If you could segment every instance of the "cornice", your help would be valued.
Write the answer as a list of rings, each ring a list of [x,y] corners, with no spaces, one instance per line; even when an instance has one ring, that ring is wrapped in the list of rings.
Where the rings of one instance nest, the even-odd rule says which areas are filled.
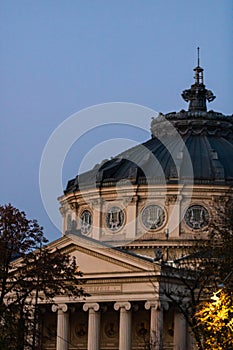
[[[122,198],[117,197],[119,202],[122,200],[128,201],[128,198],[132,198],[132,204],[138,202],[142,201],[148,197],[148,185],[150,185],[150,196],[155,192],[158,197],[158,192],[161,192],[161,199],[166,194],[169,199],[173,197],[174,199],[178,195],[188,191],[202,195],[203,195],[203,192],[214,192],[229,191],[229,190],[233,192],[233,188],[232,183],[221,183],[213,184],[213,181],[209,179],[205,179],[201,180],[196,179],[192,186],[187,183],[167,183],[165,189],[163,184],[153,179],[149,179],[139,178],[138,180],[137,189],[133,187],[133,192],[135,192],[135,197],[132,193],[132,189],[127,196],[127,188],[124,188],[122,194]],[[116,182],[112,181],[114,182],[108,183],[104,183],[104,187],[101,188],[101,192],[95,195],[97,196],[95,197],[90,196],[86,202],[81,195],[89,196],[89,191],[85,192],[82,189],[82,193],[78,190],[74,192],[68,194],[62,197],[61,205],[63,206],[65,202],[65,208],[60,210],[65,213],[69,208],[75,210],[83,205],[88,206],[88,203],[91,208],[94,208],[99,205],[116,199],[116,191],[115,186]]]
[[[153,279],[153,283],[159,280],[161,276],[160,274],[158,275],[154,274],[149,274],[146,276],[129,277],[125,277],[119,278],[120,277],[105,278],[101,278],[99,279],[95,277],[89,278],[86,279],[86,282],[83,286],[84,290],[85,289],[85,285],[88,286],[97,285],[117,285],[121,284],[120,285],[128,283],[132,284],[135,283],[151,283]]]
[[[184,136],[187,135],[196,135],[221,136],[227,138],[233,138],[233,116],[226,116],[220,113],[213,111],[188,111],[182,110],[179,112],[174,112],[163,115],[161,112],[157,118],[152,119],[151,125],[151,129],[152,137],[160,137],[164,136],[173,135],[176,129],[178,130],[180,135]]]

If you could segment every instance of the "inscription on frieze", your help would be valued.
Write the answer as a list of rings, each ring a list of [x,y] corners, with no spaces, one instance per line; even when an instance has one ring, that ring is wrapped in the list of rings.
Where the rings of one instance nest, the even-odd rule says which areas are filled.
[[[108,293],[119,293],[123,290],[122,289],[121,285],[104,285],[102,286],[85,286],[85,291],[91,294]]]

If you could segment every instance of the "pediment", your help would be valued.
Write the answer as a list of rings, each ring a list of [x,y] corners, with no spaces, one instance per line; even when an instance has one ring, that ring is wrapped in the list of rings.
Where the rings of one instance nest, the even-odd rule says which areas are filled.
[[[50,244],[50,248],[57,248],[66,254],[70,254],[76,257],[78,266],[85,276],[90,275],[128,273],[143,273],[159,271],[160,267],[148,259],[117,249],[108,247],[96,241],[86,239],[85,237],[77,236],[73,234],[70,234]]]

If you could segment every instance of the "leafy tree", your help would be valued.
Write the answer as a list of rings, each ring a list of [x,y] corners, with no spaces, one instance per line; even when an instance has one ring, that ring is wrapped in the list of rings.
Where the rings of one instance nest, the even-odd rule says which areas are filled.
[[[206,350],[212,349],[215,350],[229,350],[233,348],[233,253],[233,213],[232,206],[228,206],[225,210],[225,213],[221,211],[218,214],[218,219],[212,223],[211,228],[209,247],[212,253],[212,260],[204,265],[211,270],[216,282],[216,283],[212,289],[213,294],[207,302],[201,302],[195,315],[195,319],[197,320],[197,327],[202,331],[202,343]]]
[[[209,237],[205,240],[198,240],[194,241],[184,257],[180,259],[174,260],[172,267],[168,263],[164,263],[163,270],[163,282],[161,291],[183,315],[196,340],[197,348],[200,350],[210,349],[206,347],[203,334],[204,330],[200,323],[199,317],[197,316],[203,301],[209,301],[213,293],[217,291],[223,282],[225,286],[224,290],[230,295],[233,290],[233,274],[230,273],[233,269],[233,216],[232,205],[230,205],[222,211],[218,210],[218,214],[209,227]]]
[[[233,292],[227,292],[220,289],[211,298],[212,300],[208,302],[202,303],[199,310],[196,314],[196,317],[198,321],[198,325],[202,330],[202,343],[205,344],[205,350],[229,350],[233,349]]]
[[[233,202],[229,202],[228,206],[227,206],[224,211],[219,209],[217,217],[211,224],[210,227],[211,228],[210,233],[209,247],[212,253],[211,267],[217,280],[219,286],[224,282],[224,288],[233,291],[233,274],[229,272],[233,271],[233,213]]]
[[[180,266],[174,267],[166,265],[162,266],[162,275],[160,287],[160,293],[166,296],[176,310],[176,311],[181,313],[184,317],[188,325],[192,332],[197,344],[199,350],[205,350],[202,346],[202,330],[198,326],[195,316],[199,304],[208,291],[211,276],[210,273],[204,275],[199,266],[199,258],[195,256],[190,256],[190,260],[187,256],[185,260],[179,261]]]
[[[60,295],[67,295],[74,298],[87,295],[81,286],[85,281],[81,279],[82,275],[78,268],[75,258],[68,255],[63,255],[59,249],[52,249],[46,246],[47,240],[43,234],[43,230],[36,220],[28,220],[25,213],[8,204],[4,206],[0,206],[0,348],[5,349],[20,350],[26,348],[36,349],[38,324],[38,318],[40,310],[37,303],[41,300],[52,301],[55,296]]]

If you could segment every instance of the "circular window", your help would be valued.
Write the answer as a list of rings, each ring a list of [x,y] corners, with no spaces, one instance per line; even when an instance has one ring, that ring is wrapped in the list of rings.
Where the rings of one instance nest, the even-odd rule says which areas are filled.
[[[90,211],[88,210],[84,210],[81,215],[81,233],[84,234],[88,234],[90,231],[92,227],[92,215]]]
[[[163,209],[160,206],[156,205],[150,205],[143,209],[141,217],[142,217],[142,221],[145,227],[149,229],[156,229],[162,226],[165,220],[165,213]]]
[[[118,230],[123,226],[124,218],[124,213],[121,208],[114,206],[109,209],[106,214],[106,224],[109,229],[113,231],[117,231]]]
[[[186,211],[184,218],[186,224],[191,228],[196,230],[197,229],[201,229],[206,226],[208,225],[209,219],[209,215],[207,209],[200,205],[191,205]]]

